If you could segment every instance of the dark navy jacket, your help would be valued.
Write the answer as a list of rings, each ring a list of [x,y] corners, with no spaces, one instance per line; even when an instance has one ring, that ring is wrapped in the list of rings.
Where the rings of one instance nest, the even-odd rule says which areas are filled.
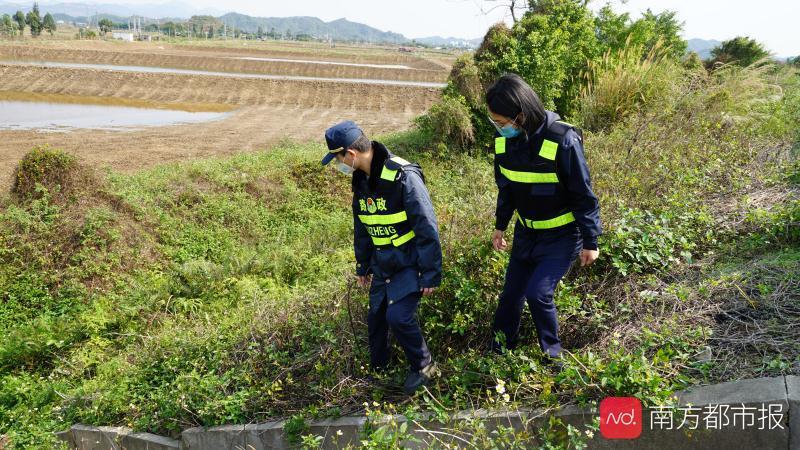
[[[555,112],[547,111],[545,121],[534,134],[526,138],[524,134],[506,141],[506,152],[503,157],[519,165],[531,167],[542,164],[537,154],[544,139],[558,139],[558,147],[555,158],[556,170],[558,181],[557,185],[524,185],[520,183],[513,183],[501,173],[498,162],[499,158],[495,156],[495,179],[499,190],[496,211],[496,229],[505,231],[515,211],[524,216],[540,215],[554,217],[566,211],[572,211],[575,221],[560,228],[568,228],[577,226],[583,239],[583,247],[589,249],[597,249],[597,238],[602,233],[598,200],[592,190],[588,168],[584,156],[582,140],[576,131],[570,127],[563,135],[553,135],[554,122],[561,118]],[[536,230],[525,230],[527,234],[549,232]],[[523,227],[519,223],[517,228]]]
[[[357,265],[356,274],[362,276],[372,273],[373,277],[370,295],[371,301],[381,301],[385,292],[390,301],[396,301],[424,288],[438,287],[441,282],[441,271],[442,257],[437,222],[421,169],[415,164],[401,166],[388,159],[394,157],[382,143],[372,141],[374,153],[369,177],[362,171],[356,171],[353,176],[353,186],[354,246]],[[383,195],[396,196],[408,216],[408,224],[415,234],[414,239],[398,247],[390,245],[376,247],[365,226],[357,216],[361,210],[358,199],[364,194],[372,196]],[[384,166],[397,171],[396,179],[391,185],[394,192],[380,193],[377,189]]]

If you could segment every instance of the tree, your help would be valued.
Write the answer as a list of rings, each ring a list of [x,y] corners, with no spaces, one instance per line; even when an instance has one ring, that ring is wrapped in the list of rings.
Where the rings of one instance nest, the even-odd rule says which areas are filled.
[[[659,42],[665,47],[669,49],[669,53],[676,59],[682,58],[686,52],[688,44],[680,35],[683,27],[683,23],[679,22],[674,11],[667,11],[657,14],[648,9],[639,20],[635,21],[631,26],[629,35],[632,44],[637,45],[642,45],[646,54]]]
[[[667,11],[657,14],[648,9],[643,16],[632,22],[628,13],[616,14],[608,4],[599,11],[595,19],[596,33],[601,46],[616,52],[622,50],[626,45],[642,47],[642,57],[646,56],[656,44],[669,49],[668,54],[676,59],[680,59],[686,54],[687,42],[681,37],[682,23],[678,21],[675,11]]]
[[[42,29],[42,22],[38,5],[38,3],[34,2],[32,9],[25,17],[25,21],[30,28],[31,36],[40,36]]]
[[[169,36],[174,36],[177,28],[177,26],[174,22],[170,21],[165,23],[161,26],[161,32],[166,35]]]
[[[600,45],[605,48],[613,51],[617,51],[623,48],[630,32],[631,21],[628,13],[616,14],[609,3],[600,9],[595,19],[596,34]]]
[[[485,0],[485,3],[489,3],[493,5],[487,9],[480,8],[483,14],[487,14],[499,8],[507,8],[511,14],[512,20],[515,24],[517,21],[517,14],[529,8],[529,2],[526,0]]]
[[[17,28],[21,36],[23,33],[25,28],[26,22],[26,18],[24,13],[20,10],[18,10],[13,17],[13,19],[17,24]]]
[[[55,21],[52,15],[49,12],[44,16],[42,24],[44,29],[49,32],[51,36],[53,35],[57,28],[56,22]]]
[[[2,20],[0,20],[0,34],[10,36],[16,36],[17,25],[10,15],[5,14],[2,16]]]
[[[98,22],[98,26],[100,30],[103,34],[105,34],[111,31],[113,27],[113,21],[107,18],[103,18],[105,19],[102,19]]]
[[[716,64],[735,64],[744,67],[748,66],[768,56],[769,52],[759,43],[752,38],[739,36],[731,40],[725,41],[710,51],[712,58],[711,62],[712,66]]]
[[[504,72],[515,72],[525,79],[535,90],[547,108],[555,109],[563,116],[569,116],[573,111],[581,80],[581,73],[586,66],[586,61],[598,57],[599,51],[593,15],[583,0],[539,0],[531,4],[531,9],[510,30],[496,27],[490,29],[475,56],[475,61],[481,75],[481,82],[488,85]]]
[[[683,60],[683,67],[690,71],[696,71],[704,68],[702,60],[697,52],[692,51],[688,53],[687,57]]]

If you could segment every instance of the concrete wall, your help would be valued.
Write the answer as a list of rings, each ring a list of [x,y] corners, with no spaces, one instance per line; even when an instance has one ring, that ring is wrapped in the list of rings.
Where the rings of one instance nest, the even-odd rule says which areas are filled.
[[[589,449],[715,449],[722,448],[745,449],[800,449],[800,377],[794,376],[742,380],[708,386],[700,386],[676,393],[679,405],[692,407],[701,411],[714,405],[727,405],[738,408],[757,408],[770,405],[781,412],[780,421],[773,424],[773,429],[759,429],[758,422],[752,426],[734,427],[729,425],[718,429],[709,429],[701,426],[699,417],[697,430],[677,429],[680,418],[676,416],[674,429],[651,429],[651,415],[646,409],[643,413],[643,432],[638,438],[630,440],[608,440],[597,434],[589,441]],[[228,449],[259,450],[292,448],[283,431],[283,421],[258,424],[190,428],[184,431],[179,441],[146,433],[132,433],[129,429],[118,427],[97,427],[76,424],[68,430],[57,434],[71,449],[88,450],[125,449],[130,450],[207,450]],[[597,410],[567,406],[555,412],[542,410],[496,411],[479,410],[462,412],[450,418],[451,423],[445,424],[426,418],[407,424],[419,441],[406,443],[409,448],[427,448],[432,442],[439,441],[465,445],[449,431],[453,424],[473,419],[481,420],[489,430],[502,426],[535,432],[553,415],[574,426],[583,427],[593,422],[598,416]],[[358,444],[366,421],[365,417],[344,417],[310,423],[310,433],[323,437],[322,448],[335,448]],[[407,419],[401,416],[389,418],[401,423]]]

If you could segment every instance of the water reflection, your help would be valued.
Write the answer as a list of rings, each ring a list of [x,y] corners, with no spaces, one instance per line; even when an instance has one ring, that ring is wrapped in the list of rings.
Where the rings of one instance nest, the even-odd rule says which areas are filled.
[[[66,131],[79,128],[122,131],[136,129],[142,127],[203,122],[222,119],[231,113],[209,112],[191,112],[175,110],[147,108],[42,102],[12,101],[0,101],[0,129],[8,129],[15,130],[32,129],[50,131]]]

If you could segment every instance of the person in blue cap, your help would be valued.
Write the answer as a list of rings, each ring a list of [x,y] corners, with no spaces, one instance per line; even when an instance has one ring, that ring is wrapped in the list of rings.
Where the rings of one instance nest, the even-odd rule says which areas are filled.
[[[363,287],[369,286],[369,310],[367,318],[371,366],[380,371],[388,365],[390,354],[389,331],[394,336],[404,351],[410,367],[403,388],[409,396],[438,373],[416,317],[416,311],[421,298],[430,294],[440,285],[442,256],[437,221],[420,166],[393,155],[382,143],[370,140],[353,121],[345,121],[327,129],[325,136],[329,151],[321,161],[324,166],[336,159],[340,172],[352,176],[355,257],[357,282]]]
[[[518,217],[515,225],[513,246],[493,324],[495,336],[491,347],[498,352],[515,347],[518,342],[521,311],[527,299],[542,351],[556,367],[560,367],[561,343],[558,334],[557,312],[553,297],[556,286],[577,257],[583,267],[592,263],[598,258],[598,237],[602,231],[599,214],[599,202],[591,187],[589,170],[585,160],[580,130],[562,121],[556,113],[545,110],[536,92],[517,74],[508,74],[501,77],[487,90],[486,97],[490,121],[497,130],[494,147],[495,159],[495,178],[498,189],[495,226],[491,241],[497,251],[508,247],[503,234],[516,210]]]

